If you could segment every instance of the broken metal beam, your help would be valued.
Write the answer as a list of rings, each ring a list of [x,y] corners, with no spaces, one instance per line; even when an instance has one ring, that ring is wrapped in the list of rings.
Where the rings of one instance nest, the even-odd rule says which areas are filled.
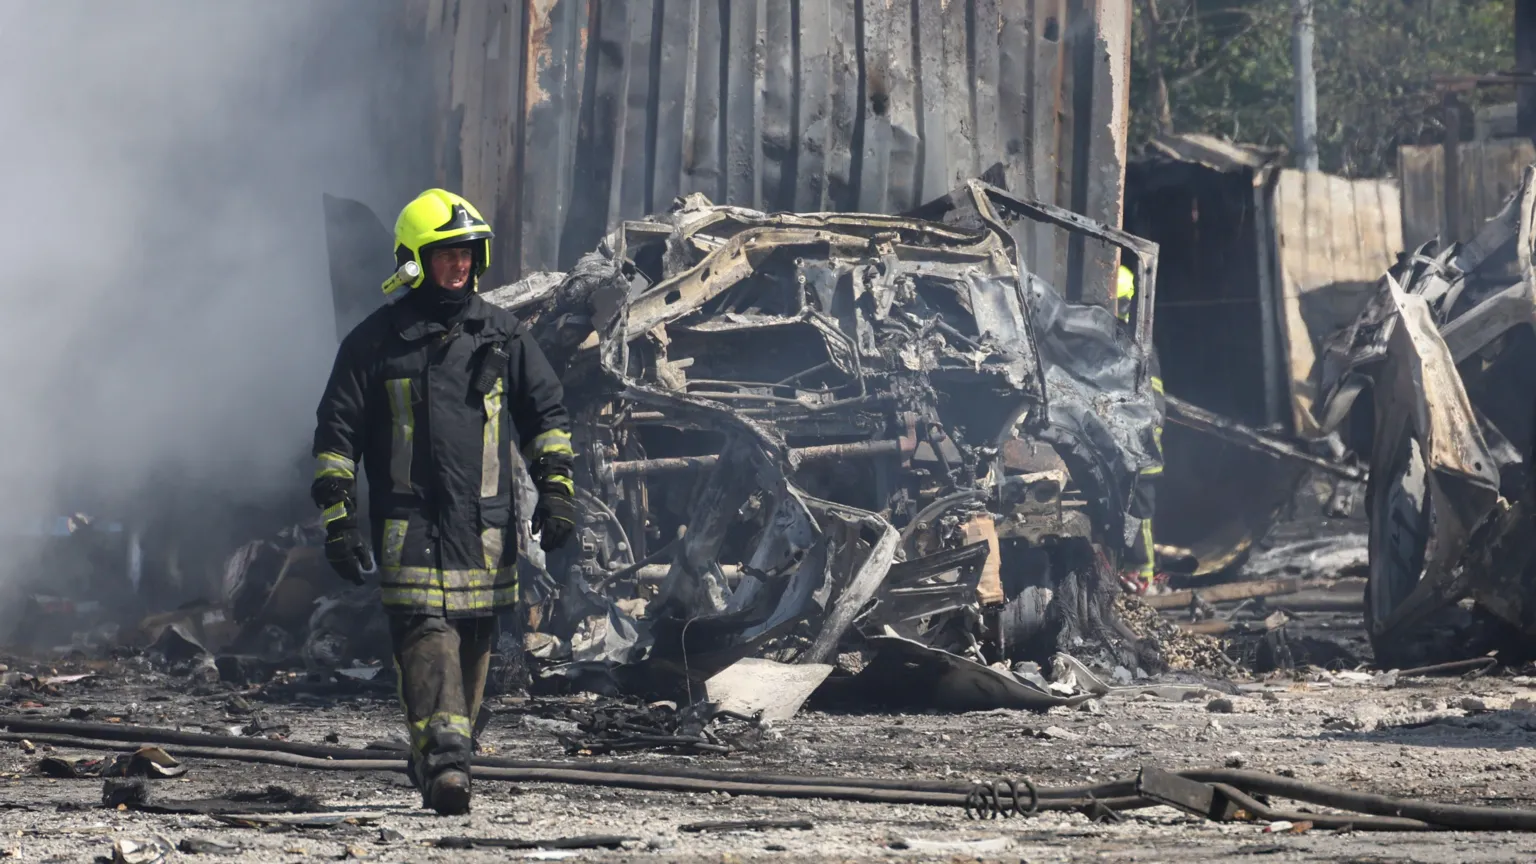
[[[1298,593],[1301,589],[1302,579],[1263,580],[1222,584],[1198,590],[1182,590],[1143,598],[1144,602],[1152,608],[1162,610],[1183,608],[1191,604],[1196,595],[1206,602],[1212,603]]]
[[[1366,470],[1357,466],[1343,464],[1312,454],[1301,448],[1189,403],[1172,396],[1165,396],[1169,420],[1185,427],[1204,432],[1242,447],[1280,459],[1290,459],[1355,482],[1364,482],[1368,475]]]
[[[1217,823],[1233,821],[1240,809],[1212,784],[1188,779],[1172,772],[1150,766],[1144,766],[1136,779],[1136,792],[1147,799]]]
[[[899,439],[814,446],[793,449],[788,452],[792,459],[819,461],[849,458],[872,458],[889,455],[896,455],[902,453],[902,443]],[[611,462],[608,468],[614,478],[687,472],[714,467],[720,457],[713,455],[706,455]]]

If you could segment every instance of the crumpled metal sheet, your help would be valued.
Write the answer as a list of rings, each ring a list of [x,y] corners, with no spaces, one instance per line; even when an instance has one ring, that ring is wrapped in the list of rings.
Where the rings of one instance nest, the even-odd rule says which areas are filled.
[[[1093,692],[1064,696],[1045,689],[1016,674],[989,667],[947,651],[943,651],[897,635],[884,635],[870,638],[871,647],[911,667],[907,683],[915,690],[930,689],[932,701],[954,711],[989,710],[998,708],[1043,711],[1053,707],[1074,707],[1098,697]]]

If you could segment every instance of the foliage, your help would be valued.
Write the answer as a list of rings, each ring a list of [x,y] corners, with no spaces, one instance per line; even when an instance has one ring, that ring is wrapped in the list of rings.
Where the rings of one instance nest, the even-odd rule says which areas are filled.
[[[1321,169],[1350,176],[1384,176],[1395,170],[1397,146],[1441,139],[1441,95],[1433,84],[1437,76],[1495,73],[1513,68],[1513,0],[1315,0],[1315,61],[1318,91],[1318,143]],[[1132,103],[1132,142],[1145,141],[1157,128],[1153,72],[1160,69],[1167,84],[1174,132],[1205,132],[1240,142],[1291,148],[1294,95],[1291,49],[1293,3],[1288,0],[1136,0],[1136,48],[1133,52]],[[1472,105],[1513,100],[1511,88],[1492,88],[1467,95]],[[1155,3],[1159,18],[1157,58],[1147,56],[1148,4]]]

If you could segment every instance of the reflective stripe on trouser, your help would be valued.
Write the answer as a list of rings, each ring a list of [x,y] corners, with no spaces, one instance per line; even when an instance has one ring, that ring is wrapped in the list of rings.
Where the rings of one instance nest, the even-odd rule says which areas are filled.
[[[1140,576],[1147,584],[1151,584],[1155,579],[1155,550],[1152,519],[1143,519],[1141,527],[1141,549]]]
[[[414,442],[414,411],[411,379],[392,379],[385,382],[390,405],[392,421],[392,432],[390,458],[390,474],[393,491],[397,493],[408,493],[412,491],[411,476]]]
[[[517,575],[515,566],[453,570],[422,567],[382,566],[380,583],[382,600],[387,609],[433,609],[451,616],[475,613],[492,614],[495,610],[513,605],[517,597]]]
[[[1160,476],[1164,469],[1162,462],[1164,458],[1163,443],[1163,426],[1159,424],[1153,427],[1153,441],[1156,455],[1159,460],[1159,464],[1142,469],[1139,473],[1143,476]]]
[[[355,480],[356,462],[345,455],[329,451],[320,453],[316,457],[317,465],[315,479],[333,478],[350,481]]]
[[[380,585],[382,602],[388,611],[407,614],[414,612],[454,616],[488,615],[515,605],[518,595],[518,577],[515,559],[505,562],[505,529],[488,527],[480,533],[484,568],[442,569],[431,567],[402,565],[409,523],[402,519],[385,519],[380,562]]]
[[[390,616],[389,624],[398,679],[398,690],[411,740],[413,778],[423,785],[445,770],[469,771],[474,724],[482,699],[491,650],[495,643],[496,621],[494,617],[452,620],[426,615]]]

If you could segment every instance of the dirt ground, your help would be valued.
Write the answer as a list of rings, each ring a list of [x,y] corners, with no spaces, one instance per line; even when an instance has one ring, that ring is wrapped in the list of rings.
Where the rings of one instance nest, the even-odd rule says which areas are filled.
[[[1207,824],[1163,807],[1131,813],[1123,824],[1098,825],[1076,814],[977,822],[952,809],[480,782],[471,817],[441,819],[418,807],[419,798],[399,775],[331,773],[191,759],[184,779],[151,781],[153,800],[192,799],[272,784],[320,796],[331,809],[383,814],[376,824],[278,833],[224,827],[209,817],[153,815],[100,808],[101,780],[50,780],[32,773],[45,748],[29,754],[18,744],[0,744],[0,855],[27,861],[87,861],[111,854],[114,839],[159,836],[174,844],[193,836],[240,847],[238,854],[170,857],[243,862],[353,858],[384,861],[490,861],[522,858],[623,861],[839,860],[988,860],[1042,862],[1338,861],[1361,862],[1507,862],[1536,860],[1536,834],[1264,834],[1261,826]],[[1469,680],[1411,680],[1389,685],[1318,673],[1309,682],[1288,678],[1252,683],[1230,696],[1231,714],[1209,709],[1230,685],[1216,681],[1209,692],[1184,701],[1112,695],[1095,711],[1055,709],[1049,715],[1006,711],[944,716],[802,713],[754,752],[727,757],[634,756],[721,768],[768,767],[781,773],[934,778],[1027,778],[1050,785],[1131,777],[1143,765],[1174,767],[1237,765],[1383,793],[1465,803],[1536,807],[1535,714],[1515,700],[1536,700],[1536,680],[1511,674]],[[250,719],[227,712],[229,692],[177,693],[161,675],[119,669],[66,685],[35,714],[62,718],[73,708],[92,709],[93,719],[128,712],[130,722],[223,732]],[[347,747],[401,735],[397,707],[382,696],[252,702],[266,721],[289,724],[292,740],[321,743],[330,735]],[[500,756],[562,758],[550,724],[499,701],[482,745]],[[422,843],[443,836],[544,839],[612,833],[637,838],[620,850],[554,853],[435,849]],[[677,830],[691,821],[808,818],[814,829],[699,835]],[[381,841],[381,825],[401,836]]]

